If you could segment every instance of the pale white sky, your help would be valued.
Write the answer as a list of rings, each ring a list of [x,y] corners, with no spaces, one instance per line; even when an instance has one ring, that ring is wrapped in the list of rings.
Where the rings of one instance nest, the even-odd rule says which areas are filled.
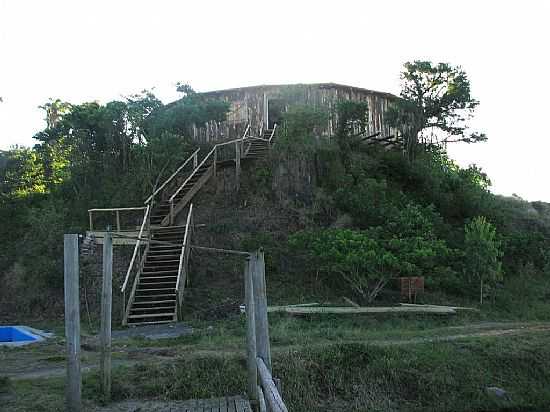
[[[33,145],[32,134],[44,127],[43,114],[37,107],[51,97],[76,103],[94,100],[104,102],[154,86],[156,93],[165,103],[176,98],[174,83],[178,81],[188,82],[199,91],[259,84],[335,82],[399,94],[399,73],[402,63],[408,60],[422,59],[460,64],[470,76],[474,97],[481,101],[474,125],[489,135],[489,143],[453,146],[450,153],[462,165],[477,163],[491,176],[494,192],[505,194],[515,193],[527,199],[550,201],[550,146],[548,129],[550,13],[550,0],[502,1],[416,1],[404,0],[320,1],[240,1],[52,0],[0,0],[0,95],[5,100],[0,105],[0,150],[15,144]]]

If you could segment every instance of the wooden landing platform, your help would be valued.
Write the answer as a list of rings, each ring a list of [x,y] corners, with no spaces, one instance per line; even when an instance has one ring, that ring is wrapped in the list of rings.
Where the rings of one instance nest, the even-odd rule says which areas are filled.
[[[182,402],[170,407],[170,412],[252,412],[252,409],[248,400],[240,396],[232,396],[230,397],[226,397],[210,399],[192,400]]]

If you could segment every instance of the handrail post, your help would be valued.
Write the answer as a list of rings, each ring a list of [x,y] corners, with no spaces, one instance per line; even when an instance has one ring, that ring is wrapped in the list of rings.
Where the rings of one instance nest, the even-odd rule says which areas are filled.
[[[174,204],[173,199],[170,199],[169,203],[170,205],[170,224],[173,225],[174,223]]]
[[[247,358],[248,380],[248,386],[247,390],[249,399],[253,402],[258,400],[258,377],[256,355],[257,357],[256,334],[255,305],[254,292],[254,283],[253,278],[255,270],[255,258],[248,257],[245,263],[244,271],[245,289],[246,308],[245,310],[246,316],[247,338]]]
[[[235,159],[236,165],[235,169],[236,187],[236,188],[238,192],[240,188],[240,184],[241,164],[241,150],[239,146],[240,146],[238,140],[235,144]]]
[[[195,152],[193,158],[193,169],[196,169],[198,165],[198,159],[197,152]]]
[[[265,278],[265,264],[263,251],[259,250],[253,255],[255,259],[254,276],[254,293],[255,311],[256,331],[257,349],[258,357],[262,358],[270,372],[272,371],[269,331],[267,307],[266,285]]]
[[[68,411],[76,412],[80,411],[82,406],[81,395],[82,380],[81,376],[80,341],[80,311],[79,288],[79,267],[78,234],[64,234],[64,291],[65,313],[65,332],[67,352],[67,374],[66,397],[66,406]]]
[[[89,219],[90,231],[93,231],[93,225],[92,212],[93,211],[89,210]]]
[[[117,232],[120,232],[121,230],[120,218],[120,214],[119,210],[116,210],[116,220],[117,228]]]
[[[217,164],[217,146],[218,148],[217,144],[214,148],[213,159],[213,177],[216,178],[216,172],[217,172],[216,168]]]

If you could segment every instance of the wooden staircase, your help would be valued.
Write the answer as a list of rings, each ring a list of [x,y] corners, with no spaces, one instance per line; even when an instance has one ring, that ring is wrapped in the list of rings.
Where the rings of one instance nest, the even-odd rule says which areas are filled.
[[[123,323],[128,325],[165,323],[177,321],[178,309],[181,305],[183,290],[188,279],[188,268],[191,236],[193,231],[193,206],[190,202],[194,196],[216,173],[216,168],[231,164],[240,169],[240,159],[261,159],[267,155],[275,134],[275,129],[265,130],[260,138],[247,136],[248,128],[242,138],[218,144],[198,163],[198,151],[195,152],[146,201],[147,208],[138,238],[147,226],[148,240],[138,239],[122,290],[125,306]],[[175,225],[176,218],[184,209],[188,210],[186,225]],[[132,274],[134,274],[132,290],[127,301],[125,295]],[[185,166],[192,163],[194,168],[189,172],[183,173]],[[235,159],[224,158],[228,153],[234,153]],[[235,149],[228,146],[235,144]]]
[[[267,154],[269,150],[271,143],[270,139],[274,133],[274,129],[268,129],[263,132],[262,140],[258,139],[251,140],[245,152],[245,159],[259,159],[264,158]]]
[[[167,242],[171,244],[150,242],[145,254],[145,258],[128,317],[128,324],[166,323],[177,320],[177,302],[176,289],[181,251],[185,234],[185,226],[172,226],[151,229],[151,241]]]

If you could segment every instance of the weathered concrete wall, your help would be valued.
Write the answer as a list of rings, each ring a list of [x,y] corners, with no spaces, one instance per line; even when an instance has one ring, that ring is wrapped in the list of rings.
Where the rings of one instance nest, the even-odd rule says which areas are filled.
[[[257,86],[202,93],[204,97],[226,101],[231,103],[230,111],[225,122],[212,122],[194,129],[194,139],[203,142],[207,142],[239,137],[244,133],[246,125],[250,123],[252,134],[258,136],[273,123],[273,118],[276,113],[274,107],[279,106],[286,110],[290,106],[296,104],[303,104],[326,109],[329,115],[326,126],[319,131],[321,136],[329,137],[333,135],[338,121],[335,108],[338,101],[349,100],[368,103],[369,109],[369,121],[367,133],[372,134],[380,131],[382,136],[388,136],[396,133],[385,122],[384,116],[390,102],[397,97],[390,94],[354,87],[328,83],[324,84],[299,84],[293,85]]]

